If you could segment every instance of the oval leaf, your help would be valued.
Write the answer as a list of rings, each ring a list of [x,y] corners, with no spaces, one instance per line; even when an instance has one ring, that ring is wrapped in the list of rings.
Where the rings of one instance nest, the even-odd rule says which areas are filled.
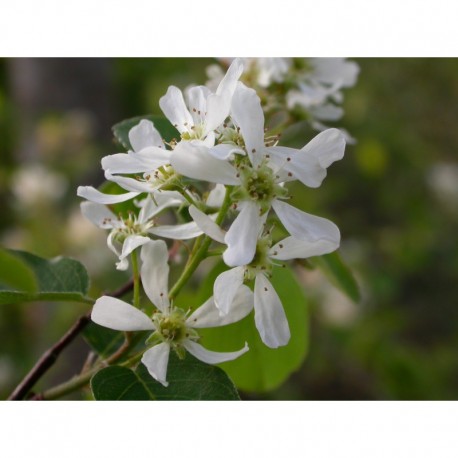
[[[30,301],[44,300],[49,301],[86,301],[85,297],[88,291],[89,281],[88,275],[83,265],[77,261],[69,258],[59,257],[49,260],[44,259],[29,253],[23,251],[7,250],[14,258],[21,261],[33,274],[35,280],[36,288],[32,291],[26,288],[4,286],[0,286],[0,304],[9,304]]]
[[[165,387],[152,378],[143,364],[139,365],[135,371],[119,366],[112,366],[101,370],[91,379],[91,386],[93,394],[96,400],[239,400],[238,393],[233,383],[222,369],[203,363],[189,354],[181,361],[174,353],[170,353],[167,375],[169,386]]]

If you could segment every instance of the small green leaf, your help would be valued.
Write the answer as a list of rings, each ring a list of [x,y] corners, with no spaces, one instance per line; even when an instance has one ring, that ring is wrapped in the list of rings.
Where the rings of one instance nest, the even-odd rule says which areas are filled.
[[[238,393],[234,385],[222,369],[215,366],[208,365],[198,360],[188,353],[182,361],[174,353],[170,353],[167,374],[168,387],[165,387],[152,378],[143,364],[139,365],[135,371],[119,366],[112,366],[101,370],[91,379],[91,387],[95,400],[235,400],[239,399]]]
[[[28,275],[32,273],[35,280],[36,288],[31,290],[22,285],[24,288],[19,287],[3,286],[0,287],[0,304],[9,304],[30,301],[46,300],[47,301],[81,301],[86,302],[85,296],[86,296],[89,284],[89,279],[86,271],[83,265],[77,261],[69,258],[59,257],[49,260],[44,259],[29,253],[21,251],[7,250],[15,259],[21,261],[28,269]]]
[[[249,344],[250,351],[233,361],[221,364],[221,366],[234,381],[239,389],[251,392],[263,392],[274,389],[280,385],[295,371],[299,369],[307,354],[309,335],[308,312],[307,303],[302,290],[291,270],[287,268],[275,268],[271,281],[283,304],[288,320],[292,338],[286,346],[275,349],[268,348],[262,341],[255,326],[253,314],[238,322],[230,325],[212,329],[198,330],[202,338],[202,343],[206,348],[216,351],[233,351],[243,347],[245,340]],[[213,294],[213,286],[216,276],[228,267],[219,263],[208,276],[205,281],[200,297],[200,303]]]
[[[17,290],[32,293],[37,290],[37,282],[33,270],[13,252],[0,248],[0,289],[6,289]]]
[[[122,144],[127,149],[132,149],[128,136],[130,129],[138,124],[141,120],[146,119],[152,121],[155,127],[160,133],[163,139],[169,142],[174,138],[179,138],[179,133],[166,118],[155,115],[145,115],[128,119],[115,124],[112,128],[114,135],[118,142]]]
[[[124,334],[121,332],[109,329],[101,326],[91,321],[84,329],[82,333],[86,341],[97,354],[104,358],[110,355],[116,351],[124,341]]]
[[[337,251],[326,255],[310,258],[309,261],[313,266],[320,268],[323,272],[333,284],[355,302],[360,302],[360,293],[358,285],[350,269],[345,265]]]

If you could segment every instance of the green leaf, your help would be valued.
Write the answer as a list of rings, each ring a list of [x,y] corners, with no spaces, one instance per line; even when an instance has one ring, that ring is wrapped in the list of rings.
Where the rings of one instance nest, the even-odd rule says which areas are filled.
[[[146,115],[142,116],[139,116],[122,121],[116,124],[111,128],[117,141],[123,145],[127,149],[132,149],[129,139],[128,134],[131,128],[137,125],[141,120],[146,119],[152,121],[157,130],[159,131],[163,139],[169,142],[174,138],[179,138],[179,133],[166,118],[155,115]]]
[[[96,400],[238,400],[239,396],[234,385],[222,369],[215,366],[208,365],[187,354],[182,361],[172,352],[169,360],[167,374],[168,387],[165,387],[152,378],[143,364],[139,365],[135,371],[124,367],[116,366],[111,366],[101,370],[91,379],[91,386],[93,394]]]
[[[24,280],[28,284],[22,284],[22,287],[16,283],[16,287],[7,285],[5,286],[0,286],[0,304],[10,304],[22,302],[43,300],[50,301],[78,301],[87,302],[86,296],[89,284],[88,275],[83,265],[77,261],[69,258],[59,257],[49,260],[44,259],[29,253],[21,251],[9,250],[6,251],[14,257],[13,265],[17,269],[20,264],[16,263],[16,259],[23,264],[25,268],[20,271],[16,270],[16,274],[21,272],[24,274],[27,269],[28,280]],[[32,286],[30,274],[33,275],[36,287],[32,290],[26,286]]]
[[[18,290],[32,293],[37,290],[37,282],[33,270],[13,252],[0,248],[0,289],[7,289]]]
[[[280,385],[295,371],[299,369],[305,358],[308,348],[309,332],[307,303],[302,290],[291,270],[287,268],[275,268],[271,281],[283,304],[288,320],[292,338],[286,346],[275,349],[268,348],[261,340],[255,326],[253,313],[239,322],[227,326],[211,329],[198,330],[202,338],[201,342],[206,348],[216,351],[232,351],[242,348],[246,340],[250,350],[238,359],[220,365],[228,373],[239,389],[249,392],[263,392],[274,389]],[[200,300],[202,302],[213,294],[213,284],[217,275],[228,267],[218,264],[205,280]]]
[[[358,285],[350,269],[345,265],[337,251],[332,253],[318,257],[309,258],[309,262],[314,266],[320,268],[323,272],[333,284],[355,302],[360,302],[360,293]]]
[[[106,358],[117,350],[124,341],[124,334],[121,332],[113,330],[101,326],[91,321],[84,329],[82,333],[86,341],[97,354],[104,358]]]

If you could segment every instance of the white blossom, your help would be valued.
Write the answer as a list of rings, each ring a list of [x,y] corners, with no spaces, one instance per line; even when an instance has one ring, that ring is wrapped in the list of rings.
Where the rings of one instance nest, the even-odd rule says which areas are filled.
[[[215,304],[223,316],[230,314],[235,292],[246,281],[254,280],[254,299],[255,323],[263,342],[271,348],[276,348],[287,344],[290,337],[288,322],[280,299],[269,280],[273,266],[279,261],[323,255],[338,249],[340,239],[333,239],[325,233],[317,232],[313,234],[314,227],[305,228],[302,238],[292,236],[285,238],[272,246],[270,233],[263,234],[263,227],[257,232],[256,237],[255,253],[252,260],[245,265],[235,267],[220,274],[217,278],[214,285],[214,298]],[[227,244],[227,234],[206,215],[192,205],[189,210],[191,215],[203,232],[218,242]]]
[[[165,386],[168,385],[166,374],[170,350],[174,350],[180,357],[184,357],[184,352],[187,351],[200,360],[206,363],[215,364],[235,359],[248,351],[247,343],[240,351],[220,353],[208,350],[198,343],[199,338],[198,329],[222,326],[238,321],[250,313],[253,306],[252,292],[244,285],[237,289],[231,309],[231,314],[221,317],[212,297],[189,315],[171,304],[168,297],[168,276],[169,272],[167,247],[164,241],[158,240],[143,245],[141,253],[142,260],[141,277],[145,292],[157,310],[150,316],[122,300],[107,296],[103,296],[96,301],[91,316],[93,321],[102,326],[121,331],[134,331],[149,330],[154,331],[147,341],[151,346],[143,353],[142,362],[146,367],[151,376]]]

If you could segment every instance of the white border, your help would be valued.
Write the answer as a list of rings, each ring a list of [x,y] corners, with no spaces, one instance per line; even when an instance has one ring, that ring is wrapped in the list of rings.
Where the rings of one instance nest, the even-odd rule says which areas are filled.
[[[358,57],[381,56],[436,56],[449,57],[458,55],[458,42],[456,35],[457,2],[434,0],[265,0],[261,2],[252,0],[185,0],[66,0],[15,0],[2,3],[0,18],[0,55],[8,57],[19,56],[35,57],[40,56],[96,57],[101,56],[174,56],[341,56]]]

